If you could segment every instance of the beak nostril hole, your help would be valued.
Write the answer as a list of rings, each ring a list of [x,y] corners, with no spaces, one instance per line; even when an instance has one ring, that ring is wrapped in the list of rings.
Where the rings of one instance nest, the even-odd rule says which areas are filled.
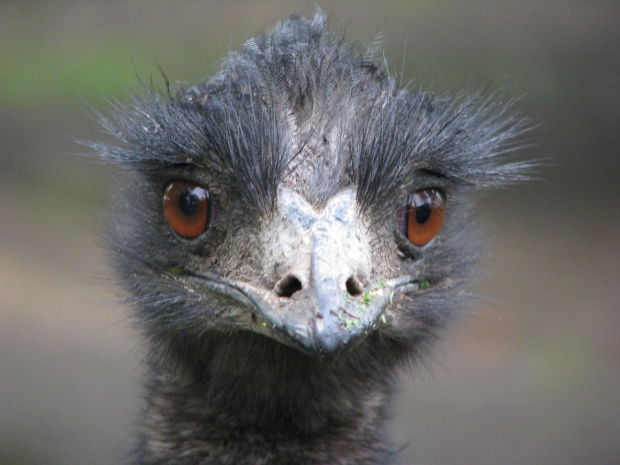
[[[357,279],[353,277],[351,277],[345,282],[347,292],[352,296],[356,296],[362,294],[363,290],[363,288],[361,282]]]
[[[277,294],[282,297],[290,297],[296,292],[302,289],[302,285],[301,281],[292,275],[288,275],[283,278],[277,282],[274,289]]]

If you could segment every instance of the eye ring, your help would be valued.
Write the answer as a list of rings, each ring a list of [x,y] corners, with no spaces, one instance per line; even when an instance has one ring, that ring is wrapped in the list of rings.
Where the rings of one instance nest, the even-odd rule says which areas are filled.
[[[175,232],[180,236],[187,239],[194,239],[203,234],[211,223],[215,220],[217,213],[214,200],[211,197],[207,189],[193,182],[182,180],[174,180],[169,183],[164,190],[163,199],[163,209],[164,215],[168,223]]]
[[[410,242],[419,247],[423,247],[431,242],[438,234],[443,224],[445,217],[445,196],[440,190],[432,188],[418,190],[412,194],[405,205],[398,212],[398,217],[400,230],[407,238]]]

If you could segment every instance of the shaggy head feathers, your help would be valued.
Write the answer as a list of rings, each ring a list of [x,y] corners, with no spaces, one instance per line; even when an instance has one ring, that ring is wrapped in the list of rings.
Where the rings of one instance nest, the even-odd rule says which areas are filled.
[[[171,164],[190,163],[206,169],[250,210],[265,214],[274,204],[278,185],[300,186],[311,202],[320,206],[336,192],[347,185],[356,185],[360,207],[369,208],[395,197],[418,172],[429,172],[472,186],[491,186],[522,179],[523,164],[505,162],[503,155],[517,148],[516,139],[524,130],[524,119],[505,114],[511,103],[497,105],[494,94],[485,100],[480,93],[468,98],[458,95],[438,99],[421,90],[398,89],[391,77],[366,54],[357,53],[343,37],[327,32],[325,15],[320,12],[310,21],[295,15],[270,33],[248,40],[239,52],[231,53],[215,76],[192,88],[177,88],[162,95],[149,88],[135,95],[130,103],[118,103],[114,119],[102,118],[103,124],[122,146],[95,145],[108,159],[145,168]]]
[[[312,20],[293,16],[271,32],[247,41],[239,52],[230,54],[216,75],[193,87],[169,89],[161,94],[146,86],[125,103],[116,103],[113,117],[101,116],[102,125],[116,142],[112,144],[92,144],[106,161],[127,167],[134,175],[119,188],[120,212],[110,239],[120,283],[130,291],[138,320],[152,350],[149,359],[153,371],[147,423],[154,423],[141,448],[152,451],[164,444],[169,451],[182,450],[185,439],[175,436],[179,423],[195,425],[198,443],[208,433],[216,437],[240,434],[236,425],[266,423],[278,435],[275,444],[287,444],[290,431],[319,432],[329,441],[327,426],[337,425],[358,442],[351,451],[360,459],[342,463],[384,463],[389,453],[378,443],[376,430],[383,421],[395,368],[423,352],[436,332],[464,302],[464,289],[476,252],[468,232],[477,215],[468,196],[470,190],[523,179],[524,164],[508,162],[507,155],[518,147],[517,137],[525,130],[524,120],[506,113],[510,106],[478,94],[468,98],[457,94],[440,99],[420,89],[401,89],[369,53],[357,52],[343,37],[326,31],[326,19],[320,11]],[[211,276],[212,284],[221,278],[244,282],[273,294],[273,283],[267,283],[263,274],[263,226],[278,210],[278,190],[284,187],[299,194],[317,211],[345,187],[355,190],[358,213],[368,232],[373,258],[367,287],[401,275],[426,285],[396,295],[386,311],[387,319],[360,344],[329,362],[308,356],[261,335],[238,330],[228,318],[241,312],[234,300],[196,286],[188,276]],[[220,218],[198,239],[189,242],[173,234],[162,215],[162,195],[167,182],[180,177],[205,186],[221,208]],[[414,247],[399,229],[397,213],[412,193],[425,188],[439,188],[447,198],[447,215],[441,232],[429,247]],[[213,450],[206,443],[195,450]],[[376,462],[362,459],[375,454]],[[360,431],[373,433],[361,439]]]
[[[117,140],[118,145],[92,144],[106,160],[129,167],[137,174],[131,185],[121,188],[121,214],[111,240],[117,266],[139,309],[140,321],[147,322],[146,334],[166,346],[169,326],[194,332],[197,321],[204,321],[207,329],[221,324],[208,316],[218,312],[209,297],[189,292],[166,273],[174,267],[223,275],[265,286],[262,270],[261,223],[277,209],[277,192],[281,185],[297,192],[319,210],[333,194],[347,187],[355,188],[358,208],[372,234],[373,270],[369,280],[372,284],[403,274],[430,281],[433,286],[414,298],[402,298],[390,308],[398,317],[398,325],[384,329],[384,335],[418,343],[449,318],[463,299],[462,284],[466,282],[476,251],[468,232],[476,217],[466,191],[482,187],[491,187],[522,179],[527,164],[506,162],[506,155],[518,147],[517,137],[526,129],[524,120],[506,113],[511,104],[500,104],[479,94],[468,98],[457,95],[439,98],[420,90],[399,89],[392,78],[366,54],[357,52],[343,37],[327,32],[325,16],[320,12],[311,20],[294,16],[269,33],[248,40],[239,51],[230,54],[216,75],[193,87],[169,89],[164,95],[146,87],[125,103],[116,103],[114,117],[100,116],[104,128]],[[189,244],[170,235],[161,214],[161,194],[167,181],[177,176],[203,183],[218,200],[223,216],[196,244]],[[412,246],[398,229],[396,212],[415,190],[434,186],[446,192],[448,211],[440,240],[423,250]]]

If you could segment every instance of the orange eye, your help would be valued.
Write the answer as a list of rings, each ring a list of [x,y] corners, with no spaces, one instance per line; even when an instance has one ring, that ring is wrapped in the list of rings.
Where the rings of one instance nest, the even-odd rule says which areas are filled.
[[[441,228],[445,217],[445,199],[442,193],[435,189],[423,189],[412,194],[406,206],[399,213],[399,221],[403,232],[414,245],[421,247],[427,244],[437,235]]]
[[[186,181],[180,180],[176,180],[169,183],[165,190],[163,197],[163,208],[165,217],[170,225],[176,233],[185,238],[192,239],[197,237],[204,233],[207,227],[215,218],[215,210],[213,202],[209,198],[209,192],[204,188],[196,184]]]

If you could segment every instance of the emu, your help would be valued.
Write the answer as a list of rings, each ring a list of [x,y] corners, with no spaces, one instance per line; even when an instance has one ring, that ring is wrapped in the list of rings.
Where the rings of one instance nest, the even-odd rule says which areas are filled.
[[[478,248],[471,234],[478,215],[472,192],[524,179],[525,164],[508,159],[525,127],[522,118],[508,114],[508,106],[478,95],[437,97],[421,89],[401,88],[370,52],[360,52],[344,38],[327,30],[325,16],[319,10],[311,20],[294,15],[270,32],[246,41],[239,52],[229,54],[219,73],[192,87],[175,87],[159,93],[146,85],[100,121],[115,142],[92,144],[107,162],[117,164],[129,173],[116,188],[117,214],[110,227],[109,242],[116,276],[128,294],[136,323],[148,347],[145,409],[132,464],[388,464],[397,461],[396,448],[384,432],[397,375],[428,352],[442,327],[468,305],[467,287]]]

